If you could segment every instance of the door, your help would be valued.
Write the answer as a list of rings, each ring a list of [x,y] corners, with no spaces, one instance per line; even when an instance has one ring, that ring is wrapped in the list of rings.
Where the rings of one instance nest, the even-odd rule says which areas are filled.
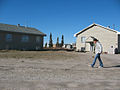
[[[94,52],[94,43],[92,42],[90,42],[90,52]]]

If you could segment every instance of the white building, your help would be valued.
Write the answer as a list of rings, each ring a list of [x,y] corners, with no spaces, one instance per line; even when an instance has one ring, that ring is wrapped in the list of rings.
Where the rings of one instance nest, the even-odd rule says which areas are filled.
[[[103,52],[109,53],[113,54],[115,50],[119,50],[117,51],[120,52],[120,32],[117,31],[108,27],[105,27],[101,25],[93,23],[94,24],[92,24],[84,29],[73,35],[77,38],[76,41],[76,50],[79,51],[94,51],[94,47],[93,40],[91,37],[94,37],[100,41],[103,47]]]

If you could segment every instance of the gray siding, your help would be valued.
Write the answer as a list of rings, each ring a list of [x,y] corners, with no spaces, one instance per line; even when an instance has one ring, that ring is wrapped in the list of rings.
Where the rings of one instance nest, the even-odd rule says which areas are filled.
[[[0,31],[0,49],[12,49],[27,50],[34,50],[38,49],[39,50],[43,48],[43,36],[39,35],[24,34],[18,33],[8,32],[4,32]],[[28,35],[29,37],[29,41],[27,42],[22,42],[21,39],[23,35]],[[12,34],[12,41],[8,42],[7,40],[6,42],[6,34]],[[39,36],[40,36],[40,42],[36,42],[36,37]]]

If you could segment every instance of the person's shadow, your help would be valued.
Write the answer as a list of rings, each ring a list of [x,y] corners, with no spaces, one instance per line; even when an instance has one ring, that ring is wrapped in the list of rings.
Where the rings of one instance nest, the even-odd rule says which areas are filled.
[[[120,65],[114,65],[116,66],[112,66],[104,67],[105,68],[120,68]]]

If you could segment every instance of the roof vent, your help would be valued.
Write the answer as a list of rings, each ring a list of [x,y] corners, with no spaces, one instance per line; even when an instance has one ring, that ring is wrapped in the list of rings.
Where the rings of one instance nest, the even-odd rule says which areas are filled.
[[[19,27],[20,25],[21,24],[16,25]]]
[[[106,26],[109,28],[110,28],[110,26]]]

